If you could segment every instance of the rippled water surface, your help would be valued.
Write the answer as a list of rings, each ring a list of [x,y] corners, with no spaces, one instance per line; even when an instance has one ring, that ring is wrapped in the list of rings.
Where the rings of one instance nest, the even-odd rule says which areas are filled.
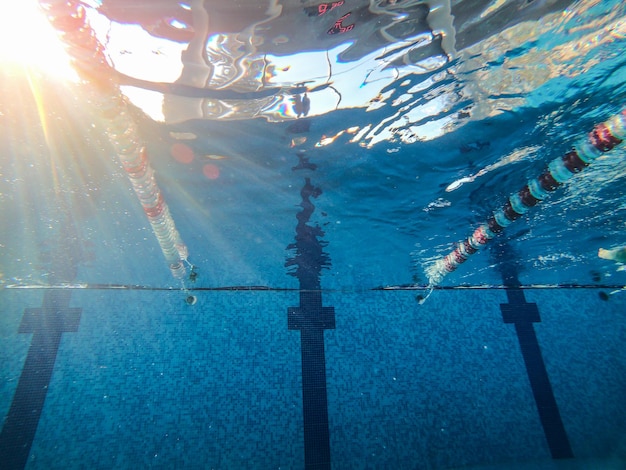
[[[0,190],[2,228],[2,283],[26,285],[70,282],[154,286],[177,285],[117,155],[124,145],[142,146],[175,227],[188,252],[185,279],[193,271],[195,287],[249,286],[296,287],[298,241],[304,235],[317,246],[322,288],[353,289],[430,284],[429,267],[471,234],[515,193],[602,122],[621,111],[624,104],[626,7],[622,1],[517,0],[279,1],[203,2],[96,0],[81,2],[41,2],[80,77],[69,79],[23,64],[3,68],[0,97],[2,154]],[[625,284],[619,252],[611,260],[598,257],[599,250],[625,246],[624,147],[617,146],[522,216],[485,249],[439,281],[443,286],[503,284],[497,265],[503,258],[517,263],[522,284]],[[56,240],[71,240],[63,256],[73,259],[71,272],[54,272],[49,246]],[[39,38],[32,33],[14,44]]]

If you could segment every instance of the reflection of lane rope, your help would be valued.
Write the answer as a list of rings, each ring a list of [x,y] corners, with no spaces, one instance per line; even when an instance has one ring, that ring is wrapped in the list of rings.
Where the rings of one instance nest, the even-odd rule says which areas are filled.
[[[621,113],[614,116],[604,123],[597,125],[584,141],[575,146],[573,150],[549,163],[548,167],[538,178],[530,180],[521,190],[509,197],[504,206],[493,214],[488,221],[480,226],[466,239],[458,243],[453,251],[430,266],[426,271],[430,285],[436,285],[449,273],[453,272],[460,265],[513,222],[546,197],[574,175],[581,171],[604,152],[608,151],[620,143],[626,136],[626,108]]]
[[[68,46],[68,50],[81,76],[88,83],[86,89],[92,105],[100,110],[102,117],[107,121],[107,135],[126,173],[153,230],[173,276],[178,279],[182,279],[186,276],[187,250],[179,235],[166,203],[154,177],[154,172],[149,163],[135,122],[130,115],[127,103],[121,94],[119,87],[111,78],[110,67],[107,62],[101,46],[87,20],[84,7],[76,2],[69,1],[52,4],[49,10],[49,18]]]

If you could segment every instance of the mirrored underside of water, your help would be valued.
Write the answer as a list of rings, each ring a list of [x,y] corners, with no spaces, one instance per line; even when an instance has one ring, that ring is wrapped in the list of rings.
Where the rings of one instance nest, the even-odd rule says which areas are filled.
[[[605,285],[617,289],[624,281],[624,181],[623,148],[617,144],[522,215],[453,272],[433,277],[433,267],[506,205],[509,198],[545,172],[547,165],[587,139],[594,126],[622,112],[624,90],[625,5],[617,1],[464,1],[204,2],[94,0],[86,2],[47,2],[46,11],[80,76],[79,82],[64,83],[37,70],[3,69],[0,86],[2,177],[0,181],[2,260],[1,284],[8,286],[75,284],[177,287],[182,279],[187,287],[261,286],[267,288],[297,288],[297,274],[312,267],[321,288],[347,290],[399,287],[503,285],[503,265],[515,265],[521,285]],[[132,172],[140,158],[152,170],[147,176]]]

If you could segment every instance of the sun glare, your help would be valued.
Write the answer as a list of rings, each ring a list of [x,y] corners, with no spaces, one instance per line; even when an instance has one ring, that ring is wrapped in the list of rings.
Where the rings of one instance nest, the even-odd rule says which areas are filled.
[[[58,35],[45,17],[45,13],[35,0],[0,0],[0,66],[4,69],[13,67],[37,70],[60,79],[76,81],[78,76],[71,66],[69,58]]]

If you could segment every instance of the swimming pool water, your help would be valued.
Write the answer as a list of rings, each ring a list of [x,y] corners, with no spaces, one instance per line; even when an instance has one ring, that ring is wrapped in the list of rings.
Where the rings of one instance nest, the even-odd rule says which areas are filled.
[[[503,323],[498,304],[507,302],[503,291],[443,292],[418,308],[411,292],[325,293],[324,305],[335,307],[337,328],[324,332],[332,468],[620,468],[624,461],[623,302],[621,296],[603,303],[592,289],[573,292],[526,292],[527,301],[538,303],[542,321],[534,326],[575,459],[560,467],[550,457],[513,326]],[[287,330],[287,306],[298,305],[297,293],[236,292],[199,294],[196,306],[182,308],[177,293],[76,291],[70,304],[82,308],[79,331],[63,334],[46,399],[28,461],[28,468],[303,468],[304,452],[299,332]],[[16,334],[25,306],[39,306],[42,293],[3,292],[3,360],[2,411],[6,414],[28,351],[32,335]]]
[[[427,269],[466,238],[552,161],[586,140],[593,127],[620,113],[624,104],[624,6],[621,2],[565,1],[448,2],[444,1],[358,2],[285,2],[222,4],[207,2],[134,2],[134,10],[112,0],[55,4],[48,10],[84,72],[83,83],[72,83],[33,68],[3,66],[0,81],[0,459],[2,468],[429,469],[621,469],[626,463],[625,259],[601,259],[597,250],[624,247],[624,146],[614,146],[434,286]],[[153,191],[157,186],[188,254],[182,279],[173,277],[156,234],[174,234]],[[82,42],[87,23],[102,46],[103,62]],[[127,163],[146,161],[156,174],[149,182]],[[86,11],[69,22],[64,7]],[[196,74],[210,66],[212,71],[201,84]],[[80,22],[83,33],[66,32]]]

